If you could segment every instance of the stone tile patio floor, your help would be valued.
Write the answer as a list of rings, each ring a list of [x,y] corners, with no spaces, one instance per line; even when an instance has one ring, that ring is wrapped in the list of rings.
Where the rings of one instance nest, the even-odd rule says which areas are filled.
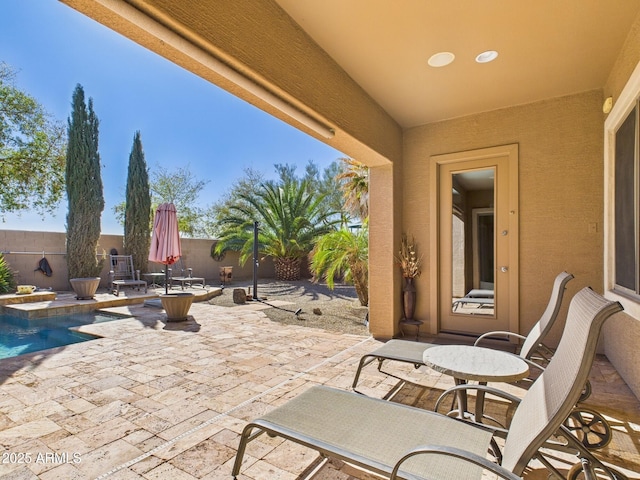
[[[140,304],[107,308],[133,317],[81,328],[103,338],[0,361],[0,442],[4,451],[0,462],[0,479],[229,479],[241,430],[247,422],[317,383],[349,389],[360,357],[378,346],[380,342],[364,336],[345,335],[299,326],[284,326],[271,321],[253,305],[229,308],[194,302],[187,322],[165,323],[163,310]],[[587,403],[605,415],[614,428],[613,443],[598,452],[599,457],[618,466],[630,478],[640,478],[640,474],[640,404],[604,357],[598,357],[591,376],[594,392]],[[239,479],[297,479],[317,465],[317,453],[282,439],[263,436],[249,444]],[[454,384],[451,378],[428,369],[395,364],[396,371],[413,382],[402,385],[394,401],[430,408],[440,392]],[[360,391],[382,398],[398,381],[382,375],[372,365],[363,372]],[[316,473],[314,479],[368,479],[373,477],[338,462],[330,462]],[[547,472],[533,463],[525,478],[547,478]],[[560,467],[571,467],[558,456]],[[507,386],[513,394],[522,390]]]

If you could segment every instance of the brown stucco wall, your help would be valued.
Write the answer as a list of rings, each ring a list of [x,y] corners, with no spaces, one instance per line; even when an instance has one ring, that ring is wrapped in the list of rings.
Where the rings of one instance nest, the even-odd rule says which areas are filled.
[[[602,256],[603,184],[602,93],[598,90],[480,114],[427,125],[408,130],[405,134],[403,170],[403,229],[416,237],[422,252],[428,252],[430,247],[429,195],[425,187],[429,185],[429,157],[435,155],[515,143],[519,144],[520,260],[520,331],[527,333],[545,308],[554,277],[564,269],[577,277],[568,286],[568,299],[579,289],[588,284],[601,291],[603,262]],[[430,302],[436,300],[428,298],[428,275],[422,275],[417,281],[418,296],[417,316],[427,317]],[[556,343],[562,327],[561,322],[550,335],[550,343]],[[425,256],[425,272],[436,259]],[[589,224],[597,224],[597,233],[589,232]]]
[[[0,230],[0,252],[39,252],[34,254],[16,253],[4,253],[5,259],[13,270],[17,272],[16,277],[17,283],[35,285],[40,288],[50,288],[55,291],[70,290],[67,279],[67,267],[65,258],[66,246],[66,234],[55,232],[40,232],[9,230]],[[219,286],[219,266],[233,266],[233,280],[246,280],[252,278],[253,268],[250,260],[242,268],[238,263],[238,252],[229,252],[221,262],[215,261],[210,257],[210,249],[215,240],[186,238],[181,241],[184,268],[193,268],[193,276],[205,278],[209,285]],[[126,254],[123,249],[123,237],[118,235],[101,235],[97,252],[108,256],[101,274],[101,287],[107,287],[109,269],[108,254],[113,247],[121,254]],[[267,259],[260,262],[259,278],[274,278],[273,262]],[[50,278],[35,270],[42,256],[43,251],[54,273]],[[162,265],[149,262],[148,267],[149,271],[161,271]]]

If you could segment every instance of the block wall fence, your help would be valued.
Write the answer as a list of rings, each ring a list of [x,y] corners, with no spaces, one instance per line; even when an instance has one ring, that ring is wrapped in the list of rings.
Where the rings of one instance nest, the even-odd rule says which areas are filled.
[[[68,281],[66,258],[66,233],[11,230],[0,230],[0,251],[9,265],[15,272],[15,277],[18,284],[35,285],[39,288],[49,288],[55,291],[64,291],[71,290]],[[242,268],[238,261],[240,255],[236,252],[228,252],[222,261],[216,261],[210,257],[211,246],[215,243],[215,239],[196,239],[186,238],[181,241],[183,268],[193,268],[193,276],[205,278],[208,285],[220,286],[219,267],[233,266],[233,279],[231,285],[237,281],[244,281],[253,279],[253,266],[250,258]],[[122,235],[101,235],[99,242],[97,252],[106,259],[100,276],[102,280],[100,287],[107,287],[109,275],[109,252],[114,248],[121,254],[125,254]],[[267,279],[274,278],[275,274],[273,263],[270,259],[260,260],[258,275],[259,279]],[[36,270],[43,255],[46,258],[52,270],[52,276],[48,277],[41,272]],[[163,265],[149,262],[148,272],[158,272],[163,269]]]

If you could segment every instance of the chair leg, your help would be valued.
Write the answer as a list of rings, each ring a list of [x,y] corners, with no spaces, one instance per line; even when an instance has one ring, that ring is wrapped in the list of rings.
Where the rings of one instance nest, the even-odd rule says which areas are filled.
[[[580,473],[584,473],[586,479],[597,470],[612,480],[628,480],[626,476],[619,472],[605,465],[589,451],[579,439],[575,437],[571,431],[566,426],[562,425],[559,431],[566,440],[568,448],[575,448],[577,451],[577,456],[581,462],[573,466],[567,477],[568,480],[576,480]],[[603,477],[600,475],[593,475],[594,480]]]
[[[356,387],[361,373],[361,370],[366,366],[375,360],[376,357],[371,355],[364,355],[360,360],[358,368],[355,375],[354,380],[352,384],[352,388],[355,392],[356,391]]]
[[[247,444],[265,431],[250,422],[243,430],[238,448],[235,459],[232,471],[232,475],[233,479],[236,479],[238,474],[239,474]],[[256,433],[252,433],[255,428],[259,428]]]

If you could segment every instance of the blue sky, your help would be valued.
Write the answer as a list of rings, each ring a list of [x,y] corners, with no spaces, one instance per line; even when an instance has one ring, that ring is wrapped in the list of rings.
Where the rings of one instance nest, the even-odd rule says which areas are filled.
[[[248,167],[262,171],[267,178],[275,176],[273,165],[277,163],[296,164],[300,174],[310,159],[322,170],[343,154],[175,65],[55,0],[0,0],[0,59],[17,70],[16,85],[34,97],[56,118],[66,123],[71,109],[71,97],[76,84],[82,84],[86,97],[92,97],[95,111],[100,121],[100,153],[103,166],[102,173],[106,206],[102,216],[102,232],[108,234],[122,234],[123,229],[115,220],[112,207],[124,200],[128,160],[135,131],[140,130],[147,163],[152,172],[160,166],[168,170],[187,165],[198,178],[210,181],[201,195],[199,206],[205,207],[215,202]],[[63,200],[55,216],[44,218],[29,212],[18,215],[6,215],[0,228],[65,232],[66,200]]]

